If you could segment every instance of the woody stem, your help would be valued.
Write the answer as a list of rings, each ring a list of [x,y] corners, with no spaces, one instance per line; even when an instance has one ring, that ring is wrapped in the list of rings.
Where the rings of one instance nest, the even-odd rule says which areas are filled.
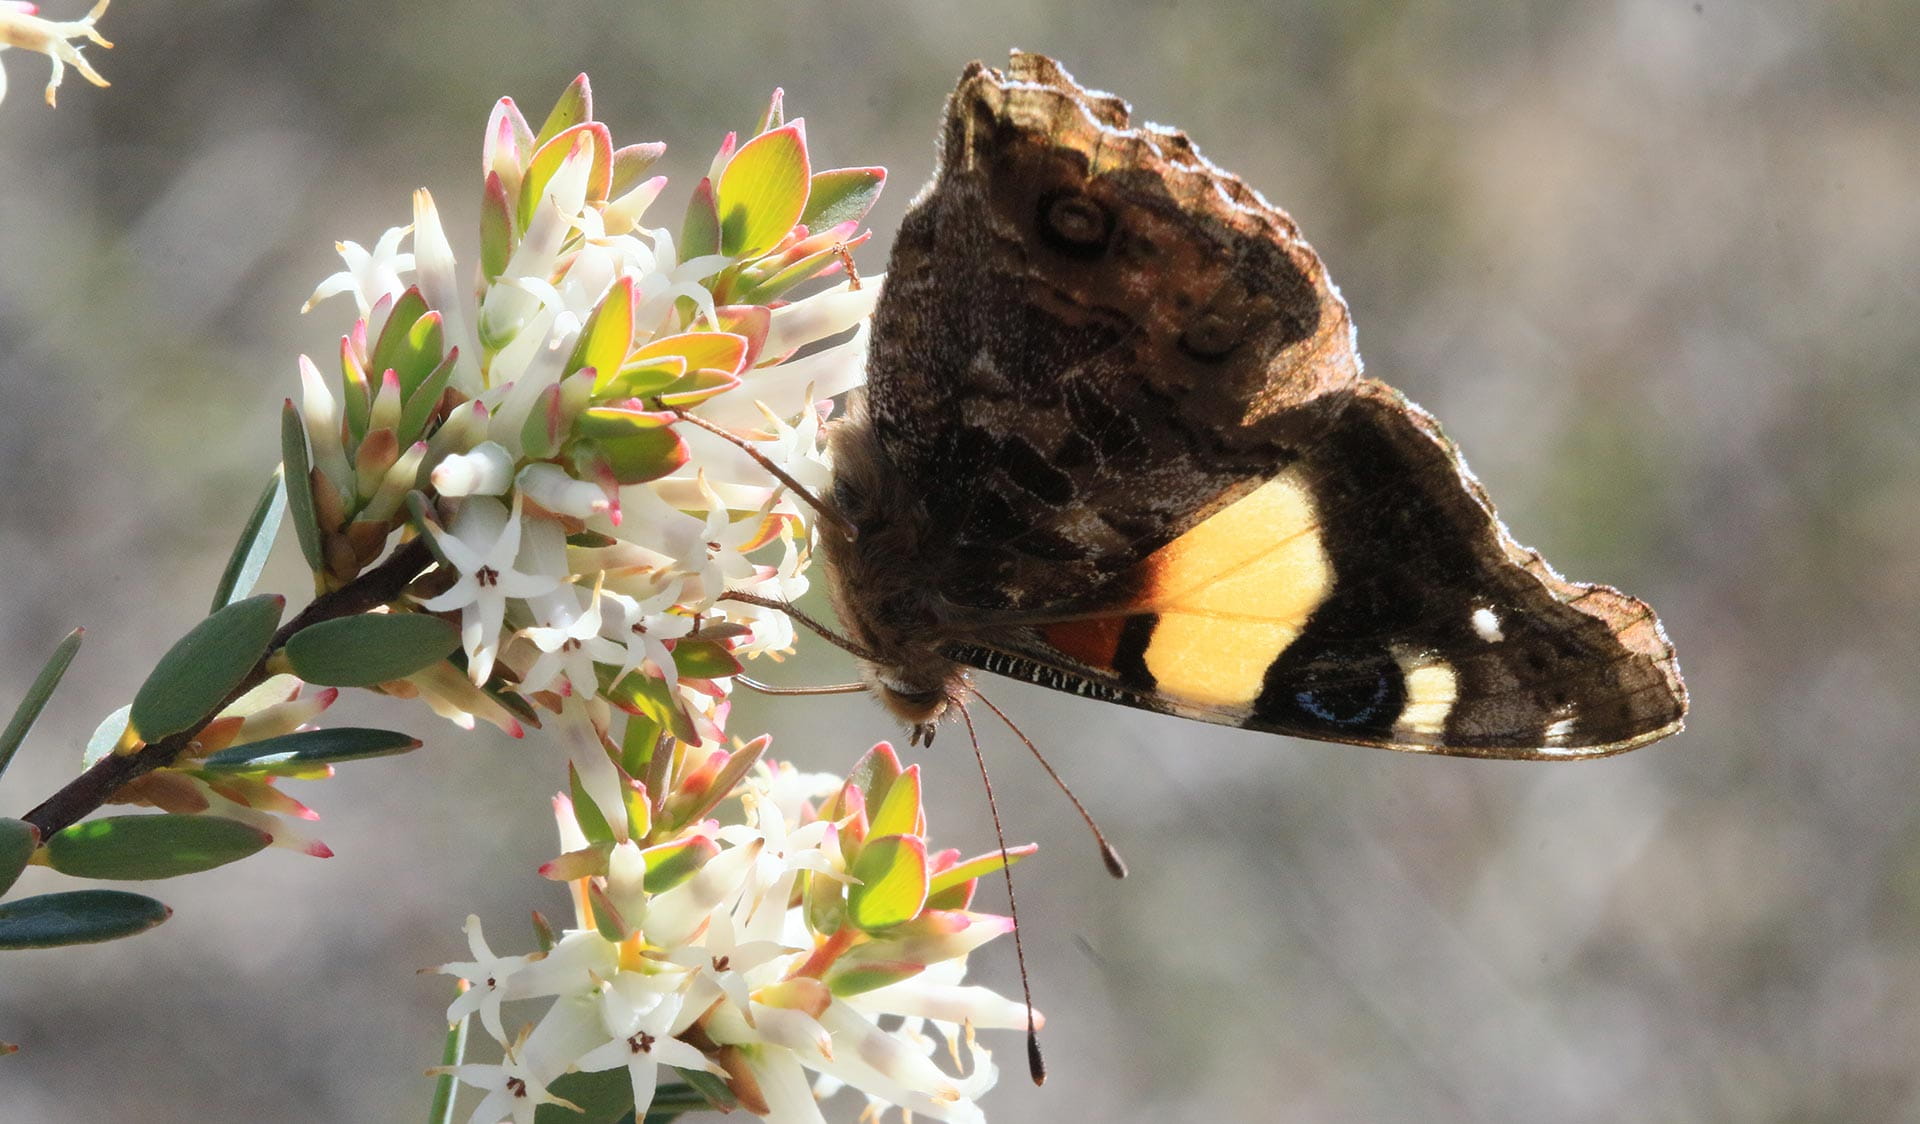
[[[77,822],[107,802],[122,786],[154,770],[169,765],[225,707],[269,677],[268,661],[293,635],[318,622],[358,614],[393,601],[433,560],[425,540],[418,537],[396,548],[386,560],[339,588],[320,595],[277,631],[261,657],[232,692],[191,727],[125,754],[109,754],[21,817],[38,830],[41,839]]]

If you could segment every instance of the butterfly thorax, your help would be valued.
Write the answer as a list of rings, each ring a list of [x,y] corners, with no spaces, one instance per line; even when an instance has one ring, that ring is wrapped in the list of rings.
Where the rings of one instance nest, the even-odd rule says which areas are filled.
[[[846,638],[869,655],[858,662],[870,690],[908,727],[922,727],[940,718],[967,690],[967,669],[941,652],[955,630],[930,575],[907,563],[928,557],[928,540],[939,532],[920,501],[904,486],[908,478],[894,470],[871,435],[865,414],[858,412],[835,426],[833,437],[835,460],[833,503],[856,533],[849,537],[832,521],[823,521],[820,540],[828,565],[830,595]]]

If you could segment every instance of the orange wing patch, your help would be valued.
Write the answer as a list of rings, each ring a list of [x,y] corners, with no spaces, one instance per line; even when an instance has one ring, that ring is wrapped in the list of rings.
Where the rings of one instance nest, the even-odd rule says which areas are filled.
[[[1311,495],[1298,474],[1286,472],[1202,522],[1146,559],[1144,592],[1137,610],[1158,613],[1158,622],[1144,653],[1144,664],[1156,681],[1157,693],[1177,702],[1225,713],[1250,714],[1271,664],[1293,641],[1332,589],[1334,571],[1323,544]]]

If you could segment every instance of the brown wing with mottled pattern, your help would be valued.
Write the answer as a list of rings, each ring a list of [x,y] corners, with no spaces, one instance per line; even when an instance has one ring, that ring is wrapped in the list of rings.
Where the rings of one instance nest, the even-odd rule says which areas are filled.
[[[948,602],[975,610],[1016,610],[1088,601],[1162,544],[1288,464],[1333,421],[1340,392],[1359,375],[1347,311],[1293,222],[1237,179],[1205,162],[1181,133],[1130,126],[1123,102],[1079,89],[1050,59],[1016,54],[1006,76],[975,64],[950,99],[938,177],[917,201],[898,234],[884,294],[875,318],[867,407],[874,438],[941,532],[917,560]]]

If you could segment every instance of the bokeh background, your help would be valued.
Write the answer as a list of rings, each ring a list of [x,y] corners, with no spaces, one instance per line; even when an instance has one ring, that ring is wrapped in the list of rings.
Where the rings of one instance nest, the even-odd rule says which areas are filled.
[[[345,302],[295,315],[343,237],[370,243],[429,185],[470,256],[481,123],[502,92],[538,113],[582,69],[617,137],[668,140],[671,211],[725,129],[746,128],[779,83],[824,163],[890,166],[867,269],[929,166],[942,98],[965,61],[1034,48],[1171,124],[1294,213],[1345,289],[1369,366],[1442,417],[1517,532],[1574,577],[1620,584],[1657,605],[1680,649],[1696,708],[1684,736],[1602,764],[1549,766],[1424,759],[1208,728],[1004,684],[994,690],[1070,777],[1133,863],[1132,879],[1110,882],[1066,805],[1004,737],[989,746],[1011,834],[1044,850],[1019,870],[1027,948],[1054,1078],[1038,1091],[1020,1077],[1018,1035],[993,1038],[1010,1072],[986,1105],[996,1121],[1909,1120],[1920,1118],[1920,790],[1920,57],[1904,0],[1414,4],[1308,0],[787,4],[117,2],[90,57],[115,85],[97,91],[70,75],[55,113],[37,102],[46,60],[9,51],[0,150],[0,700],[10,707],[62,633],[84,623],[89,641],[50,713],[0,787],[0,811],[18,815],[73,772],[85,736],[201,612],[235,530],[277,455],[275,409],[295,387],[295,355],[328,353],[351,315]],[[546,797],[561,777],[554,745],[458,734],[420,709],[354,698],[333,715],[406,727],[430,746],[302,788],[337,856],[321,862],[280,851],[159,889],[178,915],[138,940],[0,961],[0,1037],[27,1047],[0,1063],[0,1121],[400,1121],[423,1117],[447,981],[414,970],[462,955],[460,921],[477,911],[499,944],[524,945],[528,909],[565,910],[534,869],[553,849]],[[771,729],[782,754],[834,771],[895,729],[856,697],[743,704],[735,730]],[[992,840],[970,759],[951,736],[926,753],[940,834],[975,850]],[[830,681],[844,668],[810,643],[782,678]],[[1012,989],[1011,947],[975,956],[976,974]],[[298,594],[305,583],[285,543],[265,586]],[[49,16],[78,16],[81,0],[47,0]]]

